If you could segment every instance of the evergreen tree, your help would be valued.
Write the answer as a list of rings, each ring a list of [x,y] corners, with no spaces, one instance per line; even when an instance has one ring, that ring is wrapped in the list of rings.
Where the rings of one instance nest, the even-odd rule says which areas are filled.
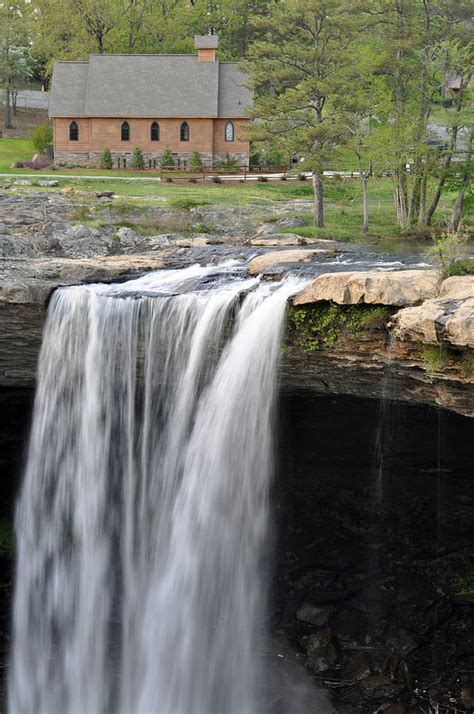
[[[145,165],[144,159],[143,152],[139,147],[137,147],[134,152],[132,159],[132,168],[140,170],[144,169]]]
[[[162,168],[173,167],[174,167],[174,162],[171,150],[169,147],[166,147],[162,155],[161,159],[160,164]]]
[[[203,168],[203,164],[201,155],[199,151],[195,150],[192,153],[191,158],[189,164],[189,168],[196,170],[199,170]]]
[[[100,159],[100,168],[108,170],[113,168],[113,162],[111,153],[109,149],[105,149],[102,153]]]
[[[336,147],[342,145],[349,137],[355,120],[350,104],[354,60],[351,51],[351,45],[357,35],[357,13],[353,13],[344,0],[292,0],[283,4],[276,0],[269,7],[268,17],[257,24],[267,23],[267,38],[255,43],[251,49],[248,67],[257,96],[253,114],[260,120],[249,132],[250,138],[283,149],[287,156],[295,152],[304,157],[304,168],[313,171],[315,211],[315,226],[324,227],[323,172]],[[269,90],[269,77],[273,83]]]

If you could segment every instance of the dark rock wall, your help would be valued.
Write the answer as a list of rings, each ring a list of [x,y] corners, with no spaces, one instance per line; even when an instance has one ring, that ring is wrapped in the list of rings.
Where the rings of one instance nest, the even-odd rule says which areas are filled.
[[[428,711],[431,702],[450,707],[455,701],[458,711],[467,711],[474,666],[474,540],[472,472],[473,421],[450,412],[393,402],[342,397],[318,397],[302,392],[283,395],[280,404],[280,453],[274,491],[277,566],[273,592],[275,631],[283,631],[300,653],[313,677],[333,691],[339,712],[344,703],[351,711],[374,712],[390,704],[393,712]]]

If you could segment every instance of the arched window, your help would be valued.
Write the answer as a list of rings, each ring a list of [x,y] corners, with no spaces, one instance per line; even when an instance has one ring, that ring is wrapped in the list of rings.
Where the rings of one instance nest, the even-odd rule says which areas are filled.
[[[160,130],[159,125],[155,120],[151,125],[150,133],[150,137],[151,141],[159,141],[160,139]]]
[[[181,141],[189,141],[190,132],[189,131],[189,126],[187,122],[182,122],[180,130],[180,137]]]
[[[122,123],[121,128],[121,140],[124,141],[130,141],[130,127],[129,123],[126,121]]]
[[[76,121],[72,121],[70,124],[69,131],[69,137],[70,141],[78,141],[79,139],[79,127]]]
[[[234,126],[232,122],[228,121],[225,126],[225,141],[230,142],[234,141]]]

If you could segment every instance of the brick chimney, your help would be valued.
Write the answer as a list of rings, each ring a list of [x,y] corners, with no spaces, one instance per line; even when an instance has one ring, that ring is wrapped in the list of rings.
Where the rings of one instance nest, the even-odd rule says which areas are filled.
[[[202,36],[195,36],[194,41],[198,56],[198,62],[216,62],[216,51],[218,47],[218,35],[204,35]]]

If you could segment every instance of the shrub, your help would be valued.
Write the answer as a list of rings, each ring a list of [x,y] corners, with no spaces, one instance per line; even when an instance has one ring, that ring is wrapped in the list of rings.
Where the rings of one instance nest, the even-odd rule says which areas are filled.
[[[132,159],[131,165],[133,169],[143,170],[145,167],[143,152],[139,147],[136,147]]]
[[[233,170],[238,169],[239,165],[237,160],[235,156],[231,156],[228,152],[225,158],[219,162],[219,167],[226,170]]]
[[[174,180],[170,177],[167,177],[166,180],[167,183],[172,183],[173,181]]]
[[[197,183],[197,179],[193,177],[192,176],[189,180],[190,183]]]
[[[53,131],[51,127],[47,125],[39,125],[32,131],[31,138],[33,145],[37,151],[41,154],[45,152],[49,144],[51,144],[53,140]]]
[[[284,173],[284,175],[282,175],[280,180],[283,181],[287,181],[287,177]]]
[[[222,183],[222,179],[218,175],[214,175],[212,178],[212,182],[218,184]]]
[[[196,150],[195,149],[192,153],[191,158],[189,164],[189,168],[194,169],[194,170],[198,169],[198,170],[203,168],[203,164],[200,152]]]
[[[469,258],[469,251],[468,246],[469,236],[462,231],[462,226],[455,232],[449,230],[445,231],[440,237],[434,238],[434,246],[429,249],[429,253],[438,270],[443,278],[458,275],[468,274],[474,271],[474,261]]]
[[[266,176],[258,176],[257,181],[260,182],[268,182],[268,177]]]
[[[169,147],[166,147],[162,155],[160,163],[160,166],[164,168],[167,167],[174,167],[174,162],[171,150]]]
[[[298,180],[301,181],[306,181],[307,179],[307,178],[306,174],[302,173],[299,173],[298,176]]]
[[[113,165],[112,157],[111,153],[109,149],[105,149],[101,155],[100,160],[100,167],[101,169],[105,169],[107,170],[112,169]]]

